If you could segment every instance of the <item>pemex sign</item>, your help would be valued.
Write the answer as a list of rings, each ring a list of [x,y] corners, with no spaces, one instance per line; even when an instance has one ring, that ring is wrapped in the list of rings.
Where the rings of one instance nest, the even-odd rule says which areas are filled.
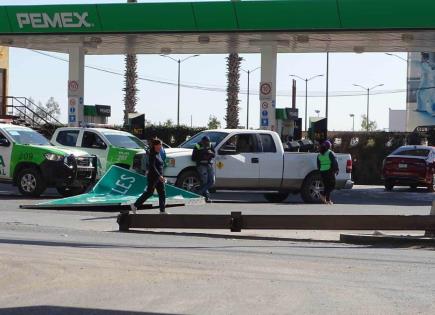
[[[63,5],[59,6],[10,7],[9,14],[11,22],[11,26],[14,31],[21,32],[51,32],[49,33],[56,32],[62,33],[67,32],[86,32],[97,31],[100,29],[98,15],[95,6],[91,5],[80,6],[79,8],[76,6]]]
[[[90,28],[92,25],[88,22],[89,12],[83,12],[81,13],[77,12],[58,12],[53,14],[43,13],[17,13],[16,17],[19,28],[22,29],[26,26],[30,25],[33,28],[82,28],[80,27]]]

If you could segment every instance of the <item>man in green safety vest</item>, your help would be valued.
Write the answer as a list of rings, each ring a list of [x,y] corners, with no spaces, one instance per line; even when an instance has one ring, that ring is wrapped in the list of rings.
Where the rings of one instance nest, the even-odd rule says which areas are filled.
[[[204,136],[199,143],[195,145],[192,155],[192,159],[197,165],[197,169],[201,179],[201,185],[197,193],[204,196],[206,198],[206,202],[211,202],[210,198],[209,189],[214,185],[215,181],[215,175],[213,165],[215,154],[214,150],[211,144],[208,136]]]
[[[335,176],[339,173],[338,163],[336,157],[334,153],[331,149],[331,142],[326,141],[321,144],[320,148],[320,152],[317,158],[317,165],[320,172],[321,176],[324,186],[324,192],[320,195],[320,199],[324,204],[328,204],[332,205],[333,203],[331,200],[331,193],[334,189],[336,184],[336,180]]]

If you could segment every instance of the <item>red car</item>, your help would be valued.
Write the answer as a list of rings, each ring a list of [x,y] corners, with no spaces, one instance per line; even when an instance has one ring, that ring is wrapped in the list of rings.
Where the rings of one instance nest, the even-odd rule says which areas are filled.
[[[386,190],[391,191],[394,186],[409,186],[414,189],[420,186],[427,187],[429,191],[433,192],[435,188],[434,172],[435,168],[435,148],[428,146],[420,146],[403,146],[399,148],[392,153],[384,160],[382,173]]]

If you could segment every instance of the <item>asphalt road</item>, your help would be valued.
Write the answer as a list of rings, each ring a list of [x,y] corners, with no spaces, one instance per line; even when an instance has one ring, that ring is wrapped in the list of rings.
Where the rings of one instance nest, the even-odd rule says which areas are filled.
[[[252,231],[232,234],[227,231],[199,231],[143,230],[126,233],[117,232],[116,213],[87,211],[33,210],[19,209],[19,205],[35,203],[40,200],[24,199],[6,185],[0,186],[0,314],[295,314],[435,314],[435,251],[431,248],[396,248],[346,245],[337,242],[339,231]],[[428,214],[434,195],[423,191],[411,192],[404,189],[393,193],[385,193],[381,187],[358,187],[351,191],[340,191],[335,194],[336,205],[304,205],[296,195],[282,204],[269,204],[258,194],[238,192],[215,194],[213,204],[168,209],[173,213],[227,213],[240,210],[244,213],[297,214]],[[56,194],[50,193],[44,198],[53,198]]]

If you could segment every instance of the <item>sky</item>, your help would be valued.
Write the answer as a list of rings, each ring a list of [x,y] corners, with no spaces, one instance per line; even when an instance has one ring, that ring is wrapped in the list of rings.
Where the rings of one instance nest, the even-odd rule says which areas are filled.
[[[352,86],[356,84],[369,87],[379,84],[385,84],[376,91],[385,93],[370,96],[370,119],[376,121],[380,130],[388,128],[388,109],[406,109],[406,93],[386,93],[392,90],[405,90],[407,69],[406,62],[398,58],[381,53],[330,53],[330,64],[329,89],[331,95],[337,92],[347,91],[351,94],[357,91],[363,92],[360,96],[329,96],[329,130],[352,130],[352,119],[348,114],[355,114],[355,130],[360,129],[361,117],[366,111],[367,99],[362,89]],[[67,122],[67,99],[68,63],[30,50],[13,48],[10,52],[10,71],[9,94],[13,96],[25,96],[44,103],[48,98],[53,97],[61,104],[61,121]],[[277,107],[291,107],[291,73],[304,78],[326,73],[326,54],[310,53],[308,54],[279,54],[277,64]],[[180,122],[187,125],[206,126],[209,116],[214,115],[225,125],[226,94],[222,92],[203,91],[182,87],[180,102]],[[112,116],[108,122],[112,124],[121,124],[123,115],[123,77],[86,68],[85,77],[85,104],[106,104],[112,106]],[[177,110],[177,87],[138,80],[139,91],[137,111],[145,113],[147,119],[154,123],[165,122],[168,118],[176,122]],[[181,83],[226,88],[226,55],[201,55],[183,62],[181,70]],[[138,77],[161,80],[176,83],[177,78],[177,64],[169,59],[156,55],[138,55]],[[325,115],[325,78],[318,78],[308,83],[308,116],[317,116],[314,110],[320,110],[320,116]],[[86,56],[86,65],[99,67],[117,72],[124,72],[124,55],[112,56]],[[260,70],[251,73],[250,120],[250,127],[258,128],[260,113],[258,95],[251,94],[257,92],[260,79]],[[26,0],[18,1],[0,0],[0,5],[32,4],[93,3],[126,2],[125,1],[95,0],[68,1]],[[242,68],[248,70],[256,68],[260,65],[260,54],[243,54]],[[305,82],[297,80],[297,106],[302,117],[304,117],[305,100]],[[246,94],[240,94],[240,125],[246,124]],[[246,91],[247,85],[247,75],[241,71],[240,87]],[[68,55],[48,52],[50,55],[68,59]],[[406,53],[399,53],[399,57],[406,58]],[[186,56],[170,55],[176,58]],[[138,1],[142,2],[160,2],[158,1]]]

